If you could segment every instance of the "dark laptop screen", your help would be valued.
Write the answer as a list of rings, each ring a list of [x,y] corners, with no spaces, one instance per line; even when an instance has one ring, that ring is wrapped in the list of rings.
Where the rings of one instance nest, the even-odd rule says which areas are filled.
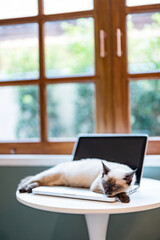
[[[98,136],[94,135],[96,136],[83,136],[79,137],[76,148],[74,154],[74,159],[72,160],[79,160],[85,158],[97,158],[104,159],[108,161],[121,163],[129,166],[133,169],[138,169],[136,173],[137,175],[137,183],[141,182],[140,181],[143,166],[143,162],[145,151],[147,139],[146,135],[134,136],[136,135],[123,135],[125,136],[109,135]]]

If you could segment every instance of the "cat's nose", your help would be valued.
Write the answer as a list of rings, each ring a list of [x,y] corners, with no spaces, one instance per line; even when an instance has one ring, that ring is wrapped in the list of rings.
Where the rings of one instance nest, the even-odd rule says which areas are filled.
[[[108,196],[112,196],[112,193],[107,193]]]
[[[112,194],[112,192],[107,189],[106,188],[105,193],[107,196],[111,196]]]

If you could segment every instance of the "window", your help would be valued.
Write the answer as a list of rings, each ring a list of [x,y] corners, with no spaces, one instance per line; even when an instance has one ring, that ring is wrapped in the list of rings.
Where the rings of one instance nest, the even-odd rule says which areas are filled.
[[[159,137],[160,112],[159,108],[160,102],[159,92],[160,88],[160,36],[159,32],[160,14],[160,2],[143,0],[141,4],[134,0],[85,0],[80,1],[70,0],[52,0],[25,1],[15,0],[12,8],[8,9],[9,0],[2,4],[0,11],[0,113],[0,153],[25,153],[68,154],[72,152],[75,136],[79,133],[146,133],[157,138],[151,138],[148,147],[148,153],[159,154],[160,144]]]
[[[148,0],[138,1],[128,0],[127,3],[126,14],[127,36],[127,56],[128,64],[127,68],[129,84],[130,100],[130,124],[132,133],[145,133],[149,134],[150,138],[149,146],[148,151],[150,154],[158,153],[159,139],[155,137],[160,136],[160,67],[160,31],[159,33],[160,25],[160,1],[152,1]],[[154,148],[150,146],[154,146]]]
[[[38,57],[39,59],[38,48],[38,23],[29,23],[27,24],[16,24],[0,26],[0,57],[1,61],[0,76],[0,81],[6,81],[22,80],[39,79],[39,62]]]

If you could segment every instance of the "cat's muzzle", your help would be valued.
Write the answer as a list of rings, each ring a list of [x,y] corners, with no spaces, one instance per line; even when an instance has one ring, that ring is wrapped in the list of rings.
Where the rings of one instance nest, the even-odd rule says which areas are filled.
[[[107,189],[106,188],[105,193],[107,196],[108,197],[113,197],[113,192]]]

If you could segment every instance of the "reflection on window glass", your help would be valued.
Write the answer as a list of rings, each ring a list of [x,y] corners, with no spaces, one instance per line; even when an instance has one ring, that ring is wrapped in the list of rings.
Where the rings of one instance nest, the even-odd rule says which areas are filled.
[[[38,42],[38,24],[34,23],[34,24],[13,25],[1,26],[0,29],[0,81],[11,80],[16,80],[35,79],[39,77]]]
[[[94,75],[94,33],[93,18],[87,18],[85,19],[80,19],[64,21],[47,22],[45,26],[45,31],[46,35],[45,40],[46,46],[45,50],[46,64],[46,75],[48,78],[55,77],[79,75]]]
[[[159,4],[160,2],[160,0],[127,0],[127,5],[129,6],[133,6],[146,5],[155,4]]]
[[[66,84],[62,84],[48,85],[47,90],[47,99],[48,105],[47,103],[48,121],[48,138],[61,137],[73,137],[80,133],[93,133],[94,131],[95,108],[94,99],[94,84],[90,83],[68,83]]]
[[[160,17],[160,13],[148,13],[146,14],[135,14],[129,15],[127,19],[128,41],[128,58],[129,66],[128,64],[129,71],[130,73],[134,73],[155,72],[160,71]]]
[[[22,140],[20,141],[33,140],[38,140],[40,136],[39,111],[39,105],[38,86],[15,86],[13,87],[1,87],[0,90],[0,141],[15,141]]]
[[[36,0],[5,0],[0,0],[0,19],[11,18],[25,17],[30,16],[34,16],[38,14],[38,1]]]
[[[142,81],[138,81],[132,82],[130,84],[130,88],[131,110],[131,118],[132,132],[135,133],[146,133],[152,136],[160,135],[160,80],[140,80]]]
[[[93,0],[83,0],[79,1],[75,0],[44,0],[44,10],[45,14],[54,14],[58,13],[73,12],[78,11],[89,10],[93,9]]]

